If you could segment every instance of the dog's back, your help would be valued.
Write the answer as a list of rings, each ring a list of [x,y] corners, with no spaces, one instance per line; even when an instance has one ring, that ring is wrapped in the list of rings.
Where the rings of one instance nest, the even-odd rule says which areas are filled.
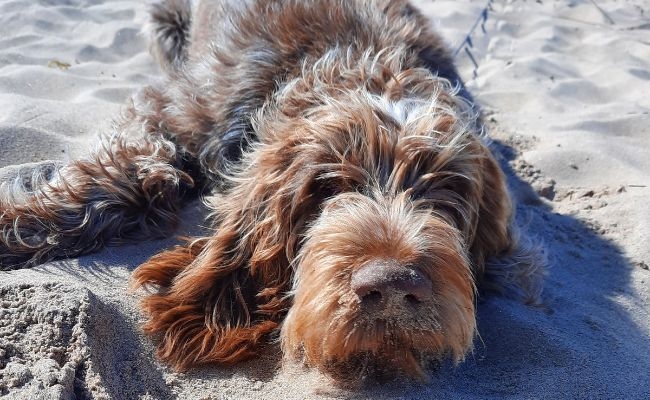
[[[269,100],[283,83],[301,75],[303,67],[323,58],[332,49],[345,49],[361,54],[367,49],[374,53],[397,48],[406,48],[403,69],[424,67],[460,88],[460,95],[471,102],[471,97],[466,90],[453,64],[452,58],[441,38],[429,29],[429,22],[408,1],[371,1],[357,0],[337,2],[327,0],[215,1],[166,0],[152,8],[150,31],[152,35],[152,52],[168,73],[184,75],[195,86],[202,88],[219,108],[213,110],[215,133],[220,136],[219,148],[203,148],[202,163],[218,171],[223,162],[237,162],[248,139],[254,139],[249,118]]]
[[[234,55],[264,47],[287,56],[283,65],[288,70],[295,69],[297,62],[309,55],[319,57],[332,46],[384,49],[401,45],[409,46],[416,52],[420,63],[454,83],[461,83],[453,62],[442,40],[427,29],[428,22],[409,2],[384,0],[374,1],[355,0],[342,2],[333,2],[326,0],[276,0],[270,1],[248,0],[167,0],[152,5],[150,29],[152,51],[164,69],[180,68],[188,58],[192,63],[204,60],[207,52],[233,50],[228,53]]]

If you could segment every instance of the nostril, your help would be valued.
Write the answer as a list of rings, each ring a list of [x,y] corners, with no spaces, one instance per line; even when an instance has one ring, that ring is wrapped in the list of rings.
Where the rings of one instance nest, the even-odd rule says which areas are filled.
[[[363,303],[372,304],[380,303],[382,300],[382,293],[376,290],[372,290],[365,295],[361,297],[361,299]]]
[[[421,303],[421,302],[415,295],[411,294],[408,294],[404,296],[404,297],[407,303],[413,305],[417,305]]]

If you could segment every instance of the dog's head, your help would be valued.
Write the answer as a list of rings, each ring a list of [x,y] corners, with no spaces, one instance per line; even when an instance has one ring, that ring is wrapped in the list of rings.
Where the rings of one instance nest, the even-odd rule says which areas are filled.
[[[346,75],[350,70],[315,64],[314,70],[288,85],[254,122],[261,139],[243,165],[264,170],[266,183],[277,182],[271,191],[266,186],[262,209],[277,215],[257,222],[280,221],[283,229],[274,228],[273,238],[286,244],[285,252],[294,269],[291,307],[283,323],[281,337],[285,356],[299,358],[336,378],[357,380],[366,375],[407,375],[422,379],[429,363],[449,356],[458,362],[471,347],[475,331],[475,283],[485,257],[502,250],[507,244],[510,205],[500,170],[477,133],[475,115],[447,81],[418,68],[394,74],[389,67],[368,63],[357,75],[358,82]]]

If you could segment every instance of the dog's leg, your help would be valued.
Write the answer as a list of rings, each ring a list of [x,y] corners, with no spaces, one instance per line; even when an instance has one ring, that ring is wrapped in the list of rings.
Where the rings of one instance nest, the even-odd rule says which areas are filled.
[[[150,11],[150,22],[148,26],[149,34],[151,37],[151,52],[163,68],[170,70],[176,69],[184,62],[187,56],[187,48],[189,44],[191,23],[191,7],[190,0],[166,0],[152,4]]]
[[[0,270],[30,266],[58,257],[71,257],[98,249],[109,243],[139,240],[168,234],[176,223],[178,209],[182,196],[193,183],[192,178],[183,170],[185,154],[180,154],[175,144],[154,131],[147,117],[131,108],[124,121],[112,137],[106,139],[90,157],[61,166],[48,177],[35,176],[27,189],[19,180],[0,184]]]

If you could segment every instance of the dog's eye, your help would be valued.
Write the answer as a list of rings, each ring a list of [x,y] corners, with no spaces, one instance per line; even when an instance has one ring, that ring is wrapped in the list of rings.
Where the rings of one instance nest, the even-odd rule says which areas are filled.
[[[426,199],[427,192],[426,188],[415,188],[417,189],[412,189],[410,195],[411,200],[417,201],[418,200],[422,200]]]
[[[320,179],[313,182],[311,192],[318,196],[320,198],[324,200],[328,199],[337,195],[343,192],[342,185],[336,182],[332,179]]]
[[[459,193],[451,188],[441,187],[436,187],[423,190],[414,190],[410,197],[415,204],[417,208],[424,210],[428,210],[445,219],[450,223],[458,227],[462,227],[465,223],[465,216],[464,211],[467,204]]]
[[[448,194],[452,192],[453,189],[447,185],[442,186],[424,185],[419,185],[411,189],[410,199],[415,200],[430,200],[434,201],[443,198],[447,197]]]

